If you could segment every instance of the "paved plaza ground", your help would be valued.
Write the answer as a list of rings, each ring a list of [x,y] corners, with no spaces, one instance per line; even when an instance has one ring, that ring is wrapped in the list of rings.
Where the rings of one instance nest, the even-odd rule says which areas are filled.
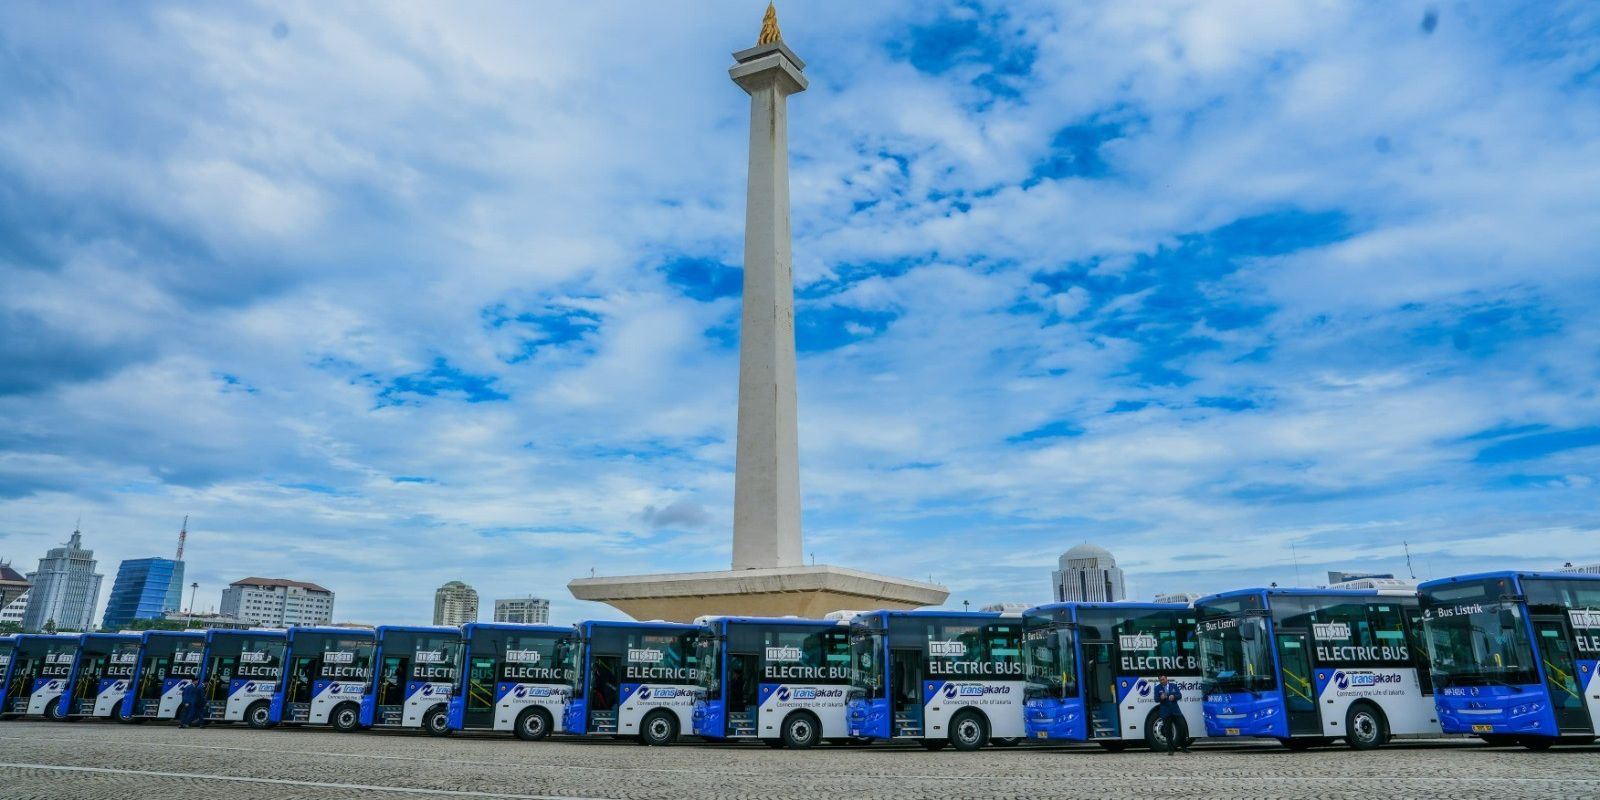
[[[984,798],[1111,797],[1380,798],[1384,797],[1539,798],[1600,796],[1600,747],[1566,748],[1540,753],[1455,740],[1399,743],[1373,753],[1357,753],[1340,746],[1293,754],[1272,744],[1230,742],[1200,745],[1193,754],[1168,757],[1140,750],[1111,755],[1091,746],[990,749],[975,753],[937,752],[902,746],[822,748],[804,752],[776,751],[760,745],[691,744],[650,749],[628,742],[554,740],[532,744],[499,737],[457,735],[446,739],[393,733],[344,735],[320,730],[251,731],[236,726],[180,731],[168,724],[0,722],[0,797],[9,798],[283,798],[707,798]]]

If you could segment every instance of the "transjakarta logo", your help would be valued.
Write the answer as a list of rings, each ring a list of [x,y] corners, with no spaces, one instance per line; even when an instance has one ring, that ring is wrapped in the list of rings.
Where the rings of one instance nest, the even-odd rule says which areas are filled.
[[[1157,649],[1157,640],[1153,635],[1147,633],[1134,635],[1119,635],[1119,647],[1124,650],[1138,650],[1145,651]]]
[[[542,659],[541,652],[534,650],[508,650],[506,653],[506,661],[510,663],[527,664],[538,664]]]
[[[513,693],[519,698],[524,697],[543,698],[551,696],[551,690],[547,687],[530,687],[518,684]]]
[[[415,661],[419,664],[440,664],[446,661],[445,655],[442,651],[436,650],[420,650],[415,652]]]
[[[664,655],[663,651],[651,648],[639,649],[630,648],[627,652],[627,657],[629,661],[642,663],[656,663],[660,662],[664,659]]]
[[[1313,625],[1313,631],[1316,638],[1324,640],[1349,640],[1351,635],[1349,626],[1345,623],[1322,623]]]
[[[928,645],[929,655],[933,657],[961,658],[966,656],[967,648],[965,644],[959,641],[930,641]]]
[[[1401,682],[1401,675],[1393,673],[1379,673],[1361,672],[1349,673],[1337,670],[1334,674],[1334,683],[1340,691],[1353,687],[1362,688]]]
[[[326,664],[353,664],[355,653],[347,651],[332,651],[323,654],[323,662]]]
[[[785,646],[783,647],[769,647],[765,648],[765,656],[768,661],[783,661],[790,662],[802,660],[802,652],[800,648],[791,646]]]
[[[1579,628],[1600,628],[1600,611],[1580,610],[1572,610],[1568,612],[1573,626]]]
[[[239,657],[240,663],[247,664],[261,664],[268,663],[270,659],[268,654],[264,652],[246,651],[242,651]]]
[[[989,686],[982,684],[966,684],[946,683],[941,694],[947,699],[953,699],[957,697],[980,697],[990,694],[1010,694],[1010,687],[1004,686]]]

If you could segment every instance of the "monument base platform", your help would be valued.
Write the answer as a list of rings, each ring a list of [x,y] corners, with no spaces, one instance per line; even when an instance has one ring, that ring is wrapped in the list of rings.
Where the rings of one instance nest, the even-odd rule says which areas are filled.
[[[574,598],[607,603],[638,620],[660,620],[687,622],[706,615],[823,617],[828,612],[843,610],[910,609],[941,604],[950,594],[946,588],[935,584],[890,577],[829,565],[574,579],[567,585]]]

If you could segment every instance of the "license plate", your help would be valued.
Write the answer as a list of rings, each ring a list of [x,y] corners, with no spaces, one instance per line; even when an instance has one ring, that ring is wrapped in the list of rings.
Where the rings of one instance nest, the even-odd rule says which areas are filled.
[[[1474,724],[1470,727],[1474,733],[1490,733],[1494,732],[1494,726],[1489,724]]]
[[[1048,738],[1048,734],[1044,730],[1036,733],[1036,738],[1044,739]]]
[[[1239,728],[1225,728],[1225,735],[1231,736],[1235,736],[1240,735],[1241,731]]]

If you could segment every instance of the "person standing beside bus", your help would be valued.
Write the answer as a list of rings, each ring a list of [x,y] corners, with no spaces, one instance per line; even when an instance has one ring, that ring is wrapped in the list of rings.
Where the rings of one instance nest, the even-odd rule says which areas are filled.
[[[1180,750],[1189,753],[1189,747],[1185,742],[1181,742],[1183,717],[1180,702],[1183,693],[1178,686],[1170,682],[1168,676],[1162,674],[1155,689],[1155,694],[1158,705],[1158,723],[1161,735],[1166,744],[1166,751],[1169,756]]]
[[[205,704],[202,692],[198,683],[190,680],[181,690],[183,700],[178,711],[179,723],[179,728],[200,727],[204,724],[204,710]]]

